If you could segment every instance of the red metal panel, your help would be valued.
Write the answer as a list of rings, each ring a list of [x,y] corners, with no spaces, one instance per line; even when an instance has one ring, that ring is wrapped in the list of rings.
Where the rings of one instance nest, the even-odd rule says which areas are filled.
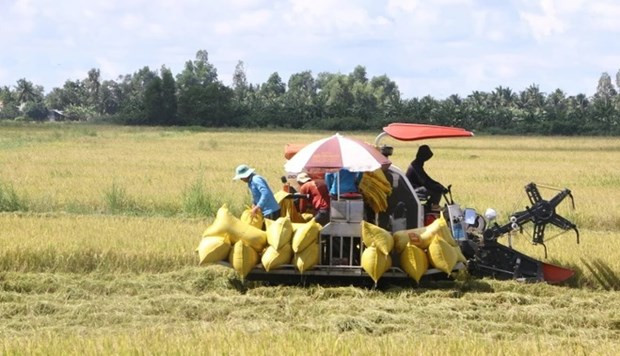
[[[562,282],[572,277],[575,273],[575,271],[555,265],[550,264],[542,262],[543,278],[546,282],[553,284]]]

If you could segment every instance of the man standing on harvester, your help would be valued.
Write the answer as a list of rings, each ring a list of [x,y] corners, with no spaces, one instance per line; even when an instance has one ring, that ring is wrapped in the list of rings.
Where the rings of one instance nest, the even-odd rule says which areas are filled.
[[[280,207],[275,198],[266,180],[261,176],[255,173],[254,169],[245,164],[237,166],[235,173],[237,174],[233,177],[233,180],[241,180],[247,183],[252,195],[253,203],[251,211],[251,216],[254,217],[260,211],[266,219],[276,220],[280,215]]]

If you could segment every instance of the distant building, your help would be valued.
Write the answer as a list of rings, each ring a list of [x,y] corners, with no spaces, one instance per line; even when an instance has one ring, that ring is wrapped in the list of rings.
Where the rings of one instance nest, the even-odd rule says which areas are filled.
[[[53,122],[56,121],[62,121],[66,120],[66,116],[63,112],[59,110],[53,109],[48,112],[48,119]]]

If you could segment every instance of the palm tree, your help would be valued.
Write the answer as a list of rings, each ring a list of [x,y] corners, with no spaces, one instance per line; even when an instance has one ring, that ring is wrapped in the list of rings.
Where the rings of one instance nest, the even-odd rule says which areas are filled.
[[[41,94],[37,92],[37,88],[31,83],[33,82],[28,81],[24,78],[17,80],[17,85],[15,86],[15,90],[17,95],[18,103],[22,104],[23,103],[35,101],[41,97]]]

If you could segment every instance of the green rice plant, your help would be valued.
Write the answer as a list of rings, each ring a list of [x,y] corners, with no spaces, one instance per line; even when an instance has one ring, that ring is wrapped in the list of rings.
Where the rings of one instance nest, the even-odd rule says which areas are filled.
[[[136,214],[141,212],[145,209],[141,209],[136,201],[127,194],[126,190],[115,182],[113,182],[111,186],[104,192],[104,198],[107,212],[114,214],[125,213]]]
[[[0,211],[10,212],[21,211],[27,211],[28,209],[27,199],[19,195],[15,190],[12,185],[6,184],[0,182]]]
[[[184,190],[182,198],[183,202],[183,212],[193,217],[204,216],[214,216],[220,206],[220,201],[207,192],[202,177],[200,177]]]

